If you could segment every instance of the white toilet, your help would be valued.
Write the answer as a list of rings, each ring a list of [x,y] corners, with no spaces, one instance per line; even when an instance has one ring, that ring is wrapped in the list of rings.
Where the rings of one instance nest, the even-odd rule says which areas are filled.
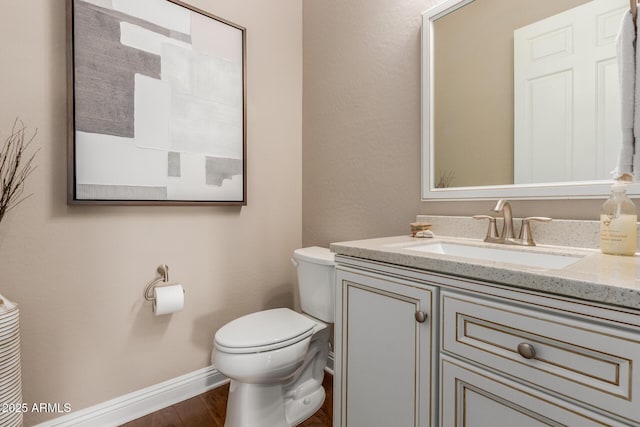
[[[300,299],[303,314],[284,308],[261,311],[243,316],[230,322],[219,329],[215,335],[212,362],[214,367],[231,379],[227,408],[225,427],[289,427],[297,425],[315,413],[324,402],[325,392],[322,383],[328,355],[330,329],[326,323],[333,323],[335,302],[334,273],[334,256],[327,248],[309,247],[294,251],[292,261],[297,268]]]

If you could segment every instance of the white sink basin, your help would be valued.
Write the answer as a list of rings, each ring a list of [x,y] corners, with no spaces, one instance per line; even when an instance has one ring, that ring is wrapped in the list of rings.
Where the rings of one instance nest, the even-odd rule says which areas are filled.
[[[505,245],[505,249],[490,247],[474,246],[456,243],[444,242],[434,242],[419,246],[406,247],[407,250],[460,257],[464,258],[507,263],[547,269],[562,269],[582,259],[583,256],[536,252],[531,251],[526,248],[515,249]]]

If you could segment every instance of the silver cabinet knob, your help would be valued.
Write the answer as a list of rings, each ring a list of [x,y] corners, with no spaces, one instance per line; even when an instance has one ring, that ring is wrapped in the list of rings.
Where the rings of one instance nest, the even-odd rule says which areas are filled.
[[[415,316],[415,320],[420,323],[424,323],[427,319],[428,315],[425,312],[421,311],[416,311]]]
[[[531,344],[527,343],[520,343],[517,348],[518,352],[523,358],[527,359],[531,359],[535,358],[536,354],[535,348]]]

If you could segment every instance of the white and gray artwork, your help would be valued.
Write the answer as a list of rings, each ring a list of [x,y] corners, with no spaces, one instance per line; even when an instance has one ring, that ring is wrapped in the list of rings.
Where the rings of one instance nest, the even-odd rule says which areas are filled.
[[[165,0],[75,0],[73,13],[75,158],[76,199],[82,200],[244,201],[243,31],[232,26]]]

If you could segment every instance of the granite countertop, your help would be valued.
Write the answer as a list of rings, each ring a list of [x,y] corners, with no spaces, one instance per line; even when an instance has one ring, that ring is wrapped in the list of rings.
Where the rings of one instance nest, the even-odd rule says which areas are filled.
[[[337,254],[448,274],[578,298],[585,300],[636,309],[640,309],[640,256],[622,256],[604,255],[598,249],[576,248],[548,245],[539,245],[533,248],[484,243],[481,239],[441,236],[433,238],[416,238],[402,236],[335,243],[331,244],[331,250]],[[558,254],[582,257],[578,261],[564,268],[552,269],[533,267],[496,261],[487,261],[446,255],[418,252],[413,247],[436,242],[448,242],[504,249]]]

